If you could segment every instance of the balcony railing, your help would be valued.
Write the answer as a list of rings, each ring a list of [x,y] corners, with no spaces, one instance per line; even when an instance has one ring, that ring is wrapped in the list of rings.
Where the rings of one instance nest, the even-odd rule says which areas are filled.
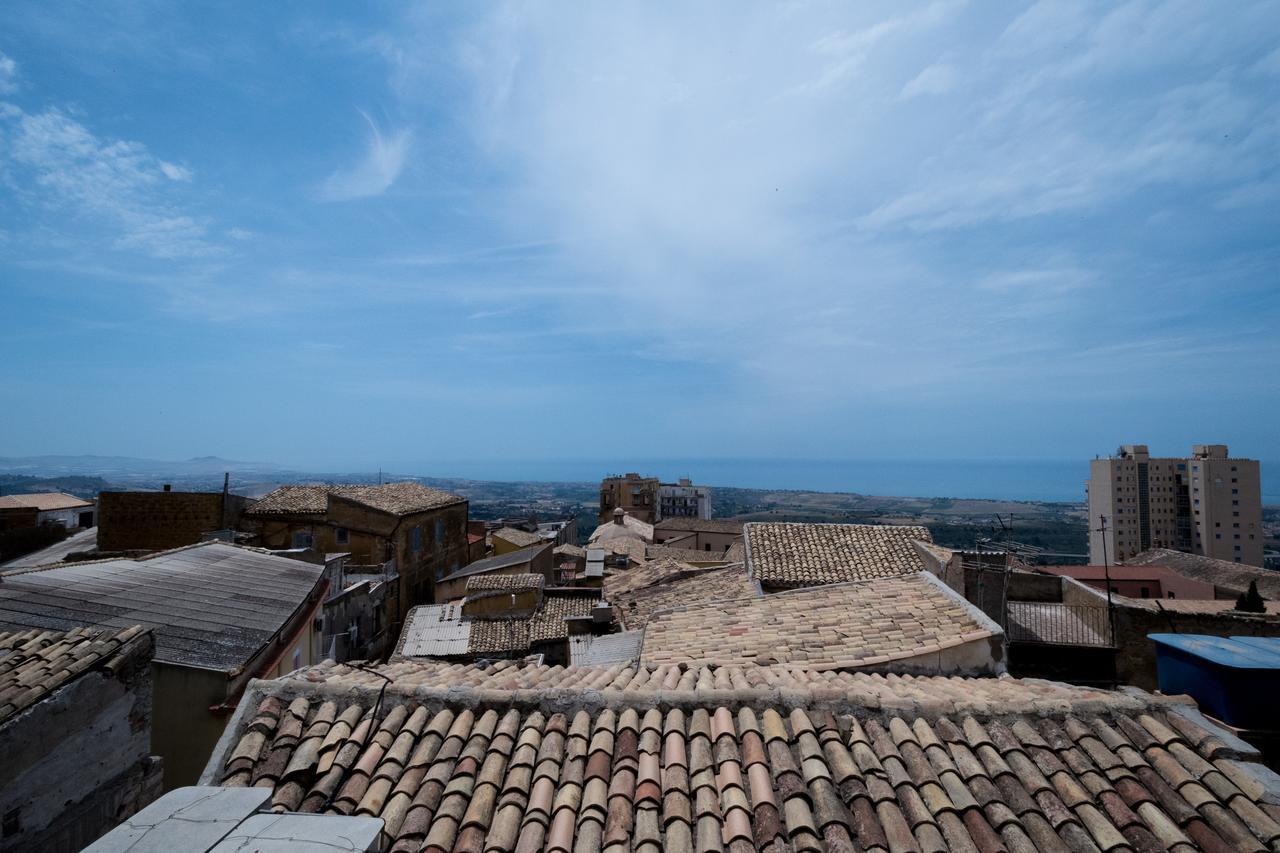
[[[1110,624],[1107,608],[1084,605],[1015,601],[1009,601],[1007,605],[1006,635],[1010,641],[1062,645],[1112,647]]]

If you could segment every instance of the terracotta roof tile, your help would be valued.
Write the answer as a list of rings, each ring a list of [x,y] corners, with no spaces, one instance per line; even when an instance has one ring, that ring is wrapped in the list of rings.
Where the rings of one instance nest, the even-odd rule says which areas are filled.
[[[32,630],[0,633],[0,725],[85,673],[95,669],[111,669],[116,666],[123,649],[136,638],[148,636],[148,632],[140,625],[120,630],[96,630],[88,628],[78,628],[67,631],[50,631]]]
[[[491,537],[500,538],[509,543],[518,547],[525,547],[540,544],[544,541],[538,534],[510,527],[504,527],[492,532]]]
[[[468,578],[465,589],[469,596],[475,593],[486,592],[502,592],[536,590],[542,590],[545,585],[545,577],[539,574],[514,574],[512,575],[475,575]]]
[[[386,822],[385,849],[592,850],[1105,850],[1266,850],[1280,839],[1273,805],[1275,783],[1245,744],[1230,760],[1219,755],[1232,740],[1178,700],[1144,694],[1113,693],[1032,679],[919,677],[756,667],[561,667],[502,661],[488,666],[402,661],[377,668],[381,675],[330,662],[273,682],[254,682],[224,764],[212,768],[224,785],[272,786],[274,808],[379,816]]]
[[[283,486],[269,493],[246,510],[246,515],[322,515],[326,513],[330,496],[346,499],[392,515],[404,515],[426,511],[463,502],[465,498],[410,481],[378,485],[328,484],[322,485]]]
[[[802,666],[811,670],[844,669],[929,656],[919,665],[933,667],[939,651],[1000,635],[1000,628],[926,572],[903,576],[790,591],[768,596],[678,606],[652,614],[647,621],[641,659],[643,664],[783,665]]]
[[[932,542],[927,528],[914,526],[753,522],[746,525],[744,529],[748,567],[752,577],[767,587],[799,587],[891,576],[921,571],[926,568],[913,541]]]
[[[605,577],[604,596],[614,607],[619,621],[629,630],[638,630],[645,626],[654,612],[684,603],[738,598],[755,594],[755,587],[748,579],[742,564],[719,567],[697,568],[669,559],[663,559]]]

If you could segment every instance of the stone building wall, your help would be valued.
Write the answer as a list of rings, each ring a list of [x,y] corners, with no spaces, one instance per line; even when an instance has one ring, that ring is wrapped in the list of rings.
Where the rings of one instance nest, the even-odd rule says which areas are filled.
[[[153,639],[145,632],[122,649],[113,670],[101,669],[85,673],[0,726],[0,814],[5,822],[0,851],[77,851],[155,799],[161,792],[161,761],[151,755]]]
[[[149,492],[100,492],[98,508],[98,549],[102,551],[163,550],[198,543],[205,533],[225,528],[234,528],[247,504],[247,498],[228,494],[225,519],[223,505],[224,495],[220,492]]]

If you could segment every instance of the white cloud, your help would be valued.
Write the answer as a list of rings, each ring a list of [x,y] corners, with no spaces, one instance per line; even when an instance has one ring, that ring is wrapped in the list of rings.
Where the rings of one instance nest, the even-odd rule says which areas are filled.
[[[915,77],[903,86],[900,95],[901,99],[906,100],[914,97],[946,94],[954,89],[957,81],[957,75],[955,69],[948,65],[939,63],[926,67]]]
[[[319,194],[322,199],[328,201],[342,201],[381,195],[395,183],[404,168],[411,145],[411,131],[405,129],[385,134],[363,110],[362,115],[368,125],[369,135],[363,159],[352,167],[335,171],[320,185]]]
[[[158,161],[158,167],[163,174],[171,180],[185,182],[191,181],[193,176],[192,172],[188,169],[178,165],[163,161]]]
[[[10,94],[17,90],[17,66],[14,60],[2,52],[0,52],[0,95]]]
[[[158,258],[205,257],[218,254],[223,250],[208,239],[206,223],[184,212],[161,191],[168,181],[189,179],[190,172],[154,157],[143,143],[100,138],[79,121],[55,107],[31,114],[12,104],[3,104],[0,114],[8,144],[0,155],[7,163],[8,178],[29,202],[48,208],[68,209],[115,232],[109,243],[115,248],[142,252]]]

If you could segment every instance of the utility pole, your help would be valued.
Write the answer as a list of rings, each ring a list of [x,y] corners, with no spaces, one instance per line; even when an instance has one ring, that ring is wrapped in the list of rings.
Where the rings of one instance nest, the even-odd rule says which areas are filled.
[[[1100,525],[1096,532],[1100,533],[1102,540],[1102,549],[1104,560],[1104,577],[1106,586],[1109,636],[1110,643],[1115,644],[1114,623],[1114,618],[1111,581],[1109,573],[1109,562],[1106,545],[1106,517],[1103,513],[1099,515]]]

